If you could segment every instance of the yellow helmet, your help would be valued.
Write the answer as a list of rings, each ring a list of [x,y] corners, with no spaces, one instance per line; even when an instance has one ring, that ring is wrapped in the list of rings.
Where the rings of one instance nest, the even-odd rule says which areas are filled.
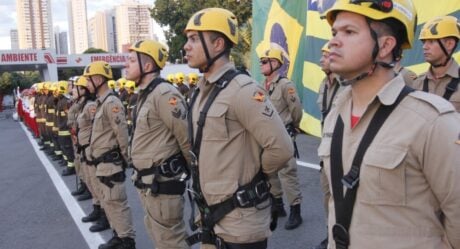
[[[115,81],[113,80],[109,80],[107,83],[109,88],[111,89],[115,89]]]
[[[128,91],[129,92],[134,92],[135,86],[135,82],[130,80],[128,80],[127,82],[126,80],[125,87]]]
[[[185,79],[185,75],[181,72],[177,73],[176,73],[175,77],[176,83],[183,83],[184,79]]]
[[[43,91],[43,87],[44,83],[43,82],[39,82],[38,84],[37,82],[37,91],[41,93]]]
[[[168,49],[162,44],[158,42],[151,40],[141,40],[132,45],[129,50],[134,51],[145,54],[151,57],[155,62],[160,69],[162,69],[165,65],[168,58]]]
[[[236,17],[233,13],[228,10],[220,8],[208,8],[199,11],[194,14],[189,20],[185,29],[185,32],[193,30],[198,31],[212,31],[219,32],[226,36],[233,44],[238,44],[238,22]]]
[[[329,42],[330,41],[326,42],[323,46],[321,50],[322,52],[326,52],[329,53],[330,51],[329,46]]]
[[[111,66],[106,62],[104,61],[95,61],[86,66],[84,73],[83,75],[86,77],[95,75],[99,75],[103,76],[108,79],[112,79],[113,77]]]
[[[174,74],[168,74],[167,76],[167,80],[172,83],[176,82],[175,81],[175,77]]]
[[[411,48],[417,24],[417,13],[412,0],[337,0],[333,6],[325,12],[328,23],[332,26],[335,20],[336,14],[341,11],[346,11],[362,15],[373,20],[381,20],[393,18],[400,22],[404,27],[406,33],[401,48],[406,49]]]
[[[58,90],[57,88],[59,94],[66,94],[68,91],[68,82],[66,81],[58,81],[57,86]]]
[[[198,74],[194,73],[190,73],[189,72],[188,77],[189,84],[192,84],[193,85],[197,83],[198,79]]]
[[[124,88],[125,84],[127,80],[125,78],[121,78],[117,80],[118,84],[119,89],[120,88]]]
[[[51,86],[51,82],[44,82],[43,85],[43,89],[45,92],[46,94],[48,90],[49,91]]]
[[[275,48],[271,48],[267,50],[260,56],[261,60],[263,58],[275,59],[277,60],[282,64],[284,64],[284,59],[282,50]]]
[[[438,17],[426,22],[423,27],[420,33],[419,38],[420,40],[431,39],[439,39],[449,37],[454,37],[460,40],[460,24],[455,16],[444,16],[442,17]]]
[[[77,86],[87,87],[87,81],[86,77],[82,76],[79,76],[74,85]]]

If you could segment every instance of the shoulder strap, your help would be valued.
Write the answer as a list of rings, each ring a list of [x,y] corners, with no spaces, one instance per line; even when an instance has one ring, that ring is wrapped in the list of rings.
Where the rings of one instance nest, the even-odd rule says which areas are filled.
[[[351,220],[359,182],[360,169],[364,155],[378,132],[392,112],[401,101],[405,97],[415,89],[405,86],[394,103],[388,106],[382,105],[378,108],[362,138],[352,162],[352,166],[349,172],[343,176],[342,148],[343,140],[343,134],[344,124],[342,119],[339,115],[333,133],[331,147],[331,164],[330,169],[335,210],[336,223],[333,228],[333,234],[338,248],[343,249],[348,248],[349,242],[348,232]],[[343,186],[348,187],[344,198],[343,191]]]
[[[280,80],[285,78],[287,77],[281,76],[280,76],[277,81],[273,83],[273,88],[270,90],[269,90],[268,94],[269,92],[269,95],[270,97],[273,92],[275,88],[275,84],[279,83]]]
[[[322,125],[323,123],[331,109],[334,98],[337,93],[340,86],[338,82],[337,82],[333,90],[329,103],[327,103],[327,94],[328,88],[326,83],[325,85],[322,102]],[[329,79],[328,80],[329,82]]]
[[[130,144],[131,146],[134,135],[134,132],[136,128],[136,124],[138,111],[139,111],[145,102],[148,95],[152,92],[153,92],[156,87],[163,82],[166,82],[166,80],[160,77],[157,77],[149,83],[145,90],[138,94],[138,95],[135,108],[133,108],[132,113],[132,128],[130,136]]]
[[[452,95],[455,91],[457,91],[458,86],[460,82],[460,67],[458,72],[459,76],[458,78],[452,78],[452,79],[446,87],[445,92],[443,96],[443,98],[449,101]]]
[[[200,115],[197,124],[198,126],[196,135],[194,140],[193,133],[192,109],[198,95],[199,89],[197,88],[194,93],[192,99],[190,103],[188,119],[189,127],[189,136],[192,146],[191,150],[198,158],[200,150],[203,130],[205,123],[207,114],[212,104],[217,96],[222,90],[226,88],[229,82],[238,75],[243,73],[236,70],[228,70],[216,83],[209,96],[203,108],[200,112]]]

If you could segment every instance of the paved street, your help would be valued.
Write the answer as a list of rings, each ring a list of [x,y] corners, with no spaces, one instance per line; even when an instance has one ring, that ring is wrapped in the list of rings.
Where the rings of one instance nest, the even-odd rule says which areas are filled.
[[[72,249],[97,248],[98,244],[111,237],[111,231],[93,234],[88,231],[89,224],[84,224],[79,221],[83,215],[91,211],[91,201],[78,202],[70,195],[70,191],[75,190],[75,176],[61,177],[60,173],[63,168],[50,160],[41,152],[28,131],[19,123],[10,119],[0,119],[0,164],[2,171],[0,175],[0,190],[2,195],[0,199],[0,249]],[[287,218],[281,218],[278,222],[278,228],[269,240],[269,249],[306,249],[316,244],[323,239],[326,230],[319,179],[319,173],[317,169],[318,159],[316,155],[316,150],[320,139],[303,135],[298,137],[298,144],[301,155],[299,170],[300,183],[303,195],[302,212],[304,223],[297,229],[290,231],[283,229]],[[135,228],[137,233],[136,244],[138,249],[154,248],[145,230],[143,222],[143,213],[139,198],[132,184],[127,181],[129,202],[133,212]],[[189,205],[187,203],[186,217],[188,220]]]

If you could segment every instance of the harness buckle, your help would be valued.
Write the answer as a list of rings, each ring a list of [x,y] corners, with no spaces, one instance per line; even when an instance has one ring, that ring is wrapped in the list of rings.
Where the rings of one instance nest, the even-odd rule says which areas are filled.
[[[236,192],[236,198],[241,208],[242,207],[243,207],[249,204],[250,202],[249,200],[245,200],[244,196],[243,195],[245,194],[246,190],[241,190]]]
[[[269,193],[268,189],[268,185],[266,181],[262,180],[257,183],[254,188],[256,194],[259,199],[264,199]]]

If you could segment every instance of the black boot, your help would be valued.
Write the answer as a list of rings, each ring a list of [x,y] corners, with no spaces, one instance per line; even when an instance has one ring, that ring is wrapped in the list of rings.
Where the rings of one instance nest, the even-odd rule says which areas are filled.
[[[110,225],[108,221],[104,210],[102,208],[100,211],[100,216],[99,218],[94,225],[93,225],[88,229],[92,232],[98,232],[106,230],[110,228]],[[117,234],[114,234],[114,238],[115,236]]]
[[[96,221],[100,218],[101,214],[101,206],[99,205],[93,205],[93,211],[89,214],[81,219],[84,223],[88,222],[92,222]]]
[[[285,212],[283,200],[282,198],[274,198],[273,201],[272,208],[272,212],[275,211],[277,212],[279,218],[280,217],[286,217],[287,215],[286,210]]]
[[[119,249],[135,249],[136,247],[135,248],[135,243],[134,239],[128,237],[126,238],[121,238],[122,242],[123,243],[119,246],[115,248]]]
[[[327,249],[328,245],[328,237],[326,237],[320,244],[313,247],[310,249]]]
[[[88,200],[92,198],[92,195],[88,189],[87,187],[85,191],[85,192],[77,198],[77,201],[83,201]]]
[[[290,209],[290,214],[288,220],[285,225],[285,229],[287,230],[291,230],[297,228],[302,222],[302,218],[300,214],[300,204],[296,204],[298,205],[291,206]]]
[[[52,161],[56,161],[60,159],[56,154],[51,154],[50,157]]]
[[[63,159],[61,159],[58,164],[60,164],[58,165],[62,167],[67,166],[67,161],[66,161]]]
[[[75,168],[73,167],[66,167],[62,172],[62,174],[60,175],[65,176],[74,175],[75,173]]]
[[[99,245],[98,249],[116,249],[122,246],[123,242],[121,238],[120,239],[114,230],[113,235],[113,237],[106,243]]]
[[[80,179],[80,183],[79,186],[76,191],[71,192],[71,195],[74,196],[82,195],[86,190],[87,188],[86,184],[82,181]]]

